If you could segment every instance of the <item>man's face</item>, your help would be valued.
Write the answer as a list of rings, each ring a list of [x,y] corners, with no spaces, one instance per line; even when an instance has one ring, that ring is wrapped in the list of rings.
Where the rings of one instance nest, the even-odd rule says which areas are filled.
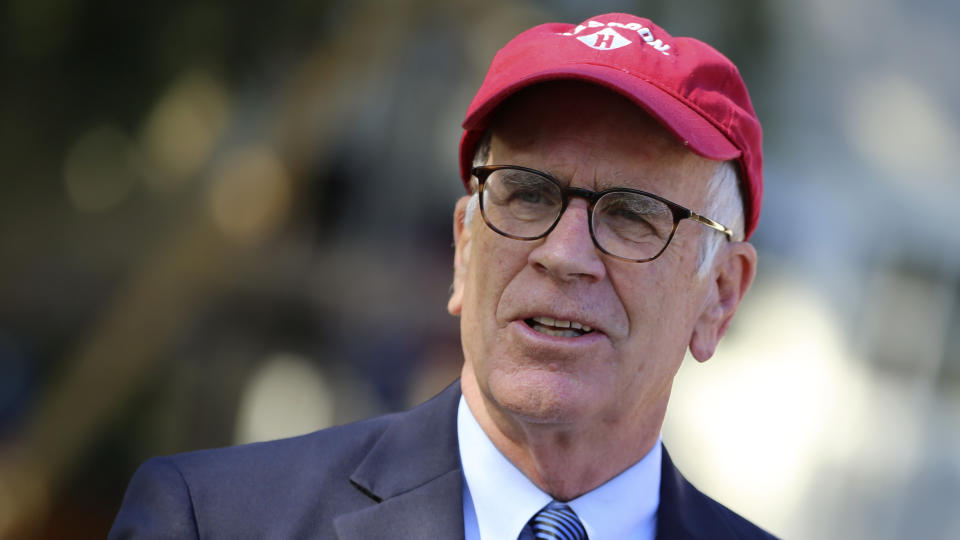
[[[466,395],[478,390],[489,415],[539,423],[601,422],[613,428],[654,420],[658,429],[674,377],[688,345],[713,298],[710,276],[702,280],[696,275],[701,234],[716,234],[688,220],[682,221],[669,247],[658,259],[647,263],[624,262],[600,253],[590,238],[586,200],[573,198],[555,229],[544,240],[522,241],[505,238],[486,226],[479,214],[457,238],[457,276],[449,310],[460,315],[465,364],[462,383]],[[697,211],[704,207],[706,183],[719,164],[690,153],[638,107],[619,96],[593,86],[571,83],[551,83],[528,90],[501,106],[494,123],[489,164],[521,165],[548,172],[564,184],[598,191],[613,187],[630,187],[654,193]],[[594,331],[575,337],[560,337],[537,331],[534,318],[547,318],[589,326]]]

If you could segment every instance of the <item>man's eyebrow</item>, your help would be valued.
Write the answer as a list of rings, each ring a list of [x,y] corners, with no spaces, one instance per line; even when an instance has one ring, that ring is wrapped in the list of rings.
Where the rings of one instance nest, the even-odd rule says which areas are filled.
[[[642,190],[650,184],[650,178],[645,176],[641,173],[636,173],[632,174],[626,173],[610,176],[598,177],[594,181],[596,191],[604,191],[610,189],[625,188]]]
[[[502,179],[516,183],[537,183],[538,176],[526,171],[511,169],[501,169],[499,172]]]

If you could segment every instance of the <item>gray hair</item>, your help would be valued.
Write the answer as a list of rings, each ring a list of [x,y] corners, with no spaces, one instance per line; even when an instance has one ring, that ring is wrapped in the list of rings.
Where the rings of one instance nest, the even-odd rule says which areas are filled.
[[[491,148],[492,130],[488,128],[481,138],[476,147],[472,164],[474,168],[488,164]],[[464,226],[469,227],[476,212],[479,205],[479,200],[478,187],[475,179],[471,179],[470,190],[472,194],[467,206],[464,217]]]
[[[726,161],[720,163],[712,176],[707,181],[707,200],[703,215],[724,225],[733,231],[733,240],[742,241],[744,236],[744,215],[742,199],[739,187],[739,174],[735,161]],[[698,277],[705,278],[717,252],[726,240],[726,236],[703,226],[697,270]],[[492,132],[488,129],[477,145],[473,160],[473,167],[486,165],[489,159]],[[469,227],[479,205],[479,198],[474,179],[471,185],[472,194],[467,206],[464,218],[464,226]]]
[[[744,214],[742,198],[739,187],[739,176],[736,161],[726,161],[720,163],[716,170],[707,183],[706,205],[703,212],[705,216],[726,226],[733,232],[732,241],[742,241],[744,237]],[[701,242],[698,265],[698,276],[702,278],[706,276],[716,254],[723,243],[727,241],[726,236],[706,227],[702,227],[704,238]]]

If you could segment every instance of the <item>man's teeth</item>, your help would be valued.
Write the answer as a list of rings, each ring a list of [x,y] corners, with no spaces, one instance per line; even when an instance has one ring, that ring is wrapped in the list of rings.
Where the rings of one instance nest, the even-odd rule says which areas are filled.
[[[550,317],[539,316],[532,319],[536,324],[532,325],[533,329],[539,332],[556,337],[577,337],[581,335],[592,331],[591,327],[575,321],[561,320],[554,319]]]

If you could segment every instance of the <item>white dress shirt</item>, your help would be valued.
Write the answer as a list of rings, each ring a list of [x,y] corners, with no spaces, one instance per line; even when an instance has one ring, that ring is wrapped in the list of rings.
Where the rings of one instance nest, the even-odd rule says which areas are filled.
[[[465,540],[515,540],[534,514],[551,501],[552,497],[540,489],[500,453],[480,427],[461,395],[457,420],[460,455],[464,475],[463,504]],[[626,470],[597,488],[567,503],[579,516],[591,540],[653,540],[655,536],[661,469],[661,447],[659,439],[646,456]]]

